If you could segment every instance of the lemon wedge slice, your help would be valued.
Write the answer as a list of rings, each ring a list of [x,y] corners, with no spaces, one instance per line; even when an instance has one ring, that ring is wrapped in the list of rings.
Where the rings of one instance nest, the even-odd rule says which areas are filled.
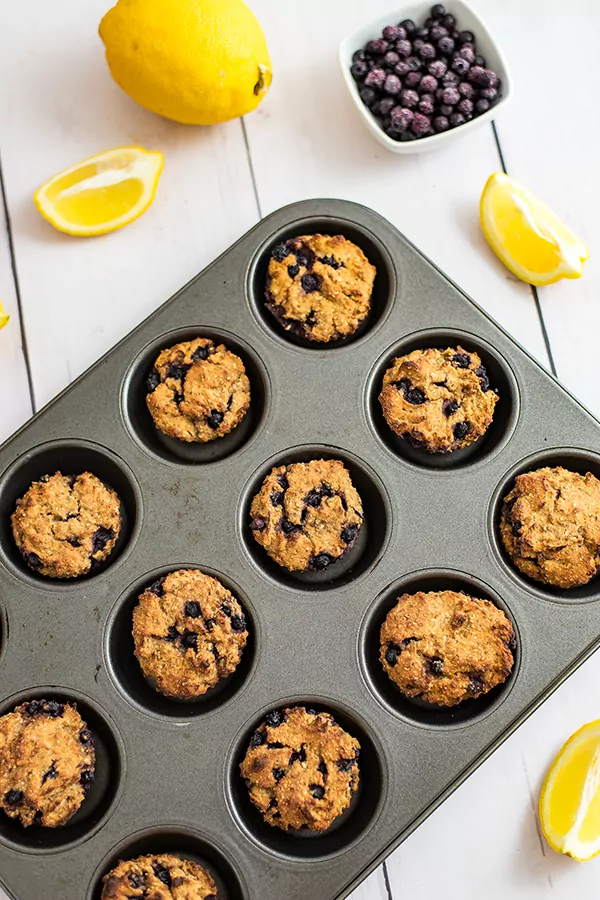
[[[0,302],[0,329],[7,325],[10,318],[9,314],[3,311],[3,306]]]
[[[56,175],[39,188],[34,197],[34,201],[41,215],[60,231],[77,236],[94,236],[114,231],[128,224],[143,214],[153,201],[164,162],[162,153],[149,151],[137,146],[116,148],[86,159]]]
[[[568,740],[557,756],[549,770],[540,795],[539,814],[543,832],[549,844],[554,850],[568,855],[579,861],[585,861],[600,853],[600,719],[585,725]]]
[[[530,192],[500,171],[490,176],[483,190],[480,203],[480,221],[485,237],[494,251],[507,268],[521,280],[534,285],[547,285],[564,278],[579,278],[583,270],[583,264],[589,257],[587,247],[564,224],[559,218]]]

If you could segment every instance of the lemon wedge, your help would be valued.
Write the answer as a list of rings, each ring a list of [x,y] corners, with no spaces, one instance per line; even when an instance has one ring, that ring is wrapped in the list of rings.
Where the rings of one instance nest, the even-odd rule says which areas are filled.
[[[564,224],[559,218],[530,192],[500,171],[490,176],[481,195],[480,208],[481,227],[489,244],[506,267],[521,280],[534,285],[547,285],[564,278],[579,278],[583,270],[583,264],[589,257],[587,247]]]
[[[10,318],[9,314],[4,312],[2,303],[0,303],[0,329],[7,325]]]
[[[162,153],[149,151],[137,146],[116,148],[86,159],[56,175],[39,188],[34,197],[34,201],[41,215],[60,231],[77,236],[94,236],[114,231],[128,224],[143,214],[153,201],[164,162]]]
[[[568,855],[579,861],[585,861],[600,853],[600,719],[585,725],[568,740],[555,759],[546,777],[540,796],[539,813],[542,830],[549,844],[554,850]]]

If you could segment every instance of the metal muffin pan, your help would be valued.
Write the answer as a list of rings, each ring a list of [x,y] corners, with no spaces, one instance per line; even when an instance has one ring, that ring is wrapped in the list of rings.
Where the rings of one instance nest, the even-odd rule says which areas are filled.
[[[181,852],[207,864],[228,900],[342,899],[472,771],[600,644],[600,577],[573,591],[550,590],[521,576],[504,555],[495,530],[501,498],[518,471],[556,463],[600,476],[600,424],[499,327],[384,219],[366,208],[339,200],[311,200],[284,208],[264,220],[142,324],[0,448],[0,715],[26,697],[73,698],[98,738],[98,778],[77,816],[63,829],[24,828],[0,812],[0,882],[16,900],[99,900],[102,876],[118,859],[150,852]],[[518,637],[516,664],[509,681],[484,697],[447,712],[408,701],[386,680],[377,660],[378,627],[400,591],[456,587],[493,600],[512,618]],[[222,688],[192,703],[170,701],[148,688],[132,656],[129,615],[138,592],[163,572],[194,565],[221,579],[244,603],[251,628],[243,662]],[[295,702],[327,710],[361,742],[361,787],[349,810],[323,835],[286,834],[263,823],[236,771],[250,734],[267,711]],[[366,528],[346,559],[322,573],[300,577],[273,565],[248,531],[248,504],[263,475],[276,463],[324,456],[338,457],[347,463],[366,509]],[[384,367],[399,351],[458,343],[480,353],[501,396],[489,434],[462,453],[433,458],[398,442],[382,420],[377,397]],[[269,250],[285,237],[319,231],[344,234],[361,246],[378,269],[372,313],[355,338],[329,347],[310,345],[284,333],[262,305]],[[70,583],[48,580],[27,569],[13,545],[9,520],[15,501],[37,477],[60,468],[64,473],[91,470],[119,492],[126,516],[122,535],[105,568]],[[146,413],[143,380],[160,348],[198,334],[221,339],[242,356],[252,384],[252,410],[234,434],[200,448],[161,439]]]

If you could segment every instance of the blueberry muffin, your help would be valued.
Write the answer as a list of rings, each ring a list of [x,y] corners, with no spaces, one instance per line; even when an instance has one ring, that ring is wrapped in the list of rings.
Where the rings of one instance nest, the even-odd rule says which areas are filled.
[[[264,481],[259,492],[252,501],[250,527],[255,539],[279,565],[293,571],[323,570],[341,558],[355,544],[363,519],[363,509],[361,499],[353,485],[348,470],[340,460],[313,460],[306,463],[297,463],[273,468]]]
[[[118,495],[89,471],[79,475],[66,475],[56,472],[53,476],[46,475],[32,485],[22,498],[18,500],[11,518],[13,535],[17,546],[28,566],[38,573],[51,578],[73,578],[84,575],[108,558],[115,546],[121,529],[121,505]]]
[[[104,885],[100,900],[170,900],[217,900],[217,888],[210,874],[199,863],[170,854],[160,854],[137,857],[139,858],[119,862],[103,879]]]
[[[247,641],[248,633],[244,612],[235,597],[216,579],[196,570],[178,570],[156,581],[141,594],[133,613],[133,636],[136,656],[144,674],[163,695],[183,699],[191,699],[200,696],[236,670]]]
[[[400,597],[380,628],[380,661],[387,675],[405,696],[443,707],[453,707],[470,698],[478,698],[506,680],[513,669],[516,640],[512,624],[504,612],[489,601],[472,597],[461,592],[447,591],[407,594]]]
[[[448,453],[468,446],[485,434],[493,419],[494,409],[499,397],[492,388],[486,371],[479,356],[474,352],[467,352],[459,346],[457,348],[416,350],[404,356],[396,358],[385,374],[379,399],[387,423],[394,432],[412,445],[432,453]]]
[[[600,566],[600,482],[591,472],[584,475],[559,467],[545,467],[516,477],[514,486],[504,499],[500,523],[500,535],[507,553],[517,568],[530,577],[543,583],[566,589],[585,584],[593,578]]]
[[[268,269],[266,288],[266,306],[284,329],[310,341],[329,342],[349,336],[357,330],[369,313],[376,270],[361,249],[341,235],[334,236],[317,234],[296,237],[279,244],[273,249]]]
[[[246,755],[240,766],[240,772],[246,783],[251,801],[259,809],[266,823],[284,830],[307,829],[311,831],[325,831],[348,806],[359,785],[358,759],[360,751],[359,742],[339,726],[330,714],[300,707],[295,707],[271,712],[251,737]]]
[[[147,380],[147,406],[157,429],[166,435],[187,442],[207,442],[226,435],[241,422],[250,405],[250,384],[242,360],[222,344],[216,345],[207,338],[197,338],[190,341],[179,343],[160,352]]]
[[[24,703],[0,718],[0,806],[9,817],[19,819],[23,826],[37,825],[52,827],[64,825],[79,809],[94,779],[95,753],[93,736],[78,712],[75,704],[62,703],[40,699]]]

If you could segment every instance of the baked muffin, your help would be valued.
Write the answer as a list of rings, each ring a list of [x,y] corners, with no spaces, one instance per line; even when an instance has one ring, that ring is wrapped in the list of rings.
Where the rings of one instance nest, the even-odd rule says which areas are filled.
[[[133,636],[136,656],[144,674],[163,695],[183,699],[192,699],[200,696],[234,672],[239,663],[248,638],[246,619],[242,607],[232,594],[216,579],[197,570],[177,570],[160,579],[143,591],[133,613]]]
[[[210,874],[199,863],[171,854],[155,854],[119,862],[103,879],[102,900],[169,900],[217,900],[217,888]]]
[[[600,566],[600,481],[590,473],[584,475],[559,467],[545,467],[516,476],[514,486],[504,499],[500,523],[500,535],[507,553],[517,568],[530,577],[543,583],[566,589],[585,584],[593,578]]]
[[[325,831],[349,805],[359,783],[358,757],[361,749],[358,741],[339,726],[330,714],[300,707],[294,707],[279,711],[272,711],[251,737],[246,755],[240,766],[240,772],[246,783],[251,801],[259,810],[268,824],[284,830],[295,829]]]
[[[432,453],[446,453],[465,448],[484,435],[492,421],[495,407],[499,397],[492,388],[486,371],[477,353],[458,348],[416,350],[395,359],[384,375],[382,389],[379,398],[385,419],[392,430],[412,445]]]
[[[294,463],[273,468],[264,480],[259,492],[252,500],[250,528],[255,539],[279,565],[293,571],[323,570],[341,558],[355,544],[363,519],[363,509],[361,499],[353,485],[348,470],[340,460],[313,460],[306,463]]]
[[[296,237],[279,244],[273,249],[269,263],[266,287],[266,306],[285,330],[311,341],[330,342],[351,335],[358,329],[369,313],[376,270],[359,247],[340,235],[334,236],[317,234]]]
[[[37,825],[52,827],[64,825],[79,809],[94,779],[95,761],[94,737],[78,712],[75,704],[40,699],[26,702],[0,718],[0,806],[9,817],[19,819],[23,826]]]
[[[191,341],[181,342],[161,352],[148,376],[146,402],[156,428],[166,435],[187,442],[207,442],[226,435],[241,422],[250,405],[250,384],[242,360],[223,345],[216,345],[208,338],[197,338]]]
[[[512,624],[504,612],[489,601],[468,596],[460,592],[446,590],[402,595],[382,624],[380,636],[380,660],[386,674],[405,696],[443,707],[453,707],[468,699],[482,696],[507,679],[513,669],[516,640]]]
[[[118,495],[89,471],[78,475],[66,475],[56,472],[53,476],[47,475],[32,484],[23,497],[18,500],[11,518],[14,539],[27,565],[40,574],[53,578],[73,578],[84,575],[108,558],[115,546],[121,529],[121,505]]]

